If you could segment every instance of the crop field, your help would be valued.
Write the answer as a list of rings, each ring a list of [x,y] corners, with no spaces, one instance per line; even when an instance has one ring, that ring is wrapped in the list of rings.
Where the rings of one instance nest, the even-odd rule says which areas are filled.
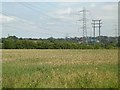
[[[3,58],[2,65],[2,84],[4,88],[54,88],[117,88],[118,86],[118,50],[116,49],[107,50],[103,49],[93,50],[55,50],[45,49],[41,50],[29,49],[16,49],[18,50],[13,49],[9,49],[7,50],[3,50],[2,53],[2,60]]]

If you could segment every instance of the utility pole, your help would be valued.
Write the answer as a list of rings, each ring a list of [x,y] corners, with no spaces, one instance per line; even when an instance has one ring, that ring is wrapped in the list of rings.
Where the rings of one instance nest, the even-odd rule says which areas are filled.
[[[95,27],[96,29],[95,24],[95,20],[91,20],[93,21],[92,25],[93,23],[93,29],[94,41],[95,43]]]
[[[99,23],[99,38],[101,34],[100,27],[101,29],[101,23],[102,25],[101,20],[97,20],[99,21],[98,25]]]
[[[92,22],[93,26],[94,33],[93,31],[94,35],[94,44],[95,42],[95,32],[96,28],[99,28],[99,39],[101,35],[101,29],[100,31],[101,27],[101,23],[102,25],[101,20],[92,20],[93,24]],[[101,39],[100,40],[101,42]]]
[[[115,37],[119,36],[118,35],[118,25],[116,23],[115,28]]]
[[[66,33],[65,39],[68,40],[68,33]]]
[[[77,21],[82,21],[83,25],[82,27],[83,31],[83,43],[87,43],[87,24],[86,26],[87,21],[86,14],[88,11],[88,9],[87,11],[84,7],[83,10],[79,11],[79,13],[83,13],[83,15],[82,19],[81,19]]]
[[[10,36],[8,33],[8,38]]]

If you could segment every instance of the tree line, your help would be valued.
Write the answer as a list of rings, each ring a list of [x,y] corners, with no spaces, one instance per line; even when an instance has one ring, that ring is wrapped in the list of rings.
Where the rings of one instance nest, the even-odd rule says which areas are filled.
[[[106,38],[105,36],[102,40],[101,38],[101,42],[97,42],[93,43],[94,42],[82,43],[79,41],[82,39],[78,38],[74,37],[76,38],[52,38],[52,37],[45,39],[41,39],[40,37],[40,39],[24,38],[19,38],[15,36],[10,36],[6,38],[2,38],[1,40],[1,44],[0,44],[2,49],[99,49],[104,48],[102,49],[106,48],[104,49],[116,48],[120,45],[119,44],[116,40],[118,39],[115,38],[109,39],[109,40],[104,38]]]

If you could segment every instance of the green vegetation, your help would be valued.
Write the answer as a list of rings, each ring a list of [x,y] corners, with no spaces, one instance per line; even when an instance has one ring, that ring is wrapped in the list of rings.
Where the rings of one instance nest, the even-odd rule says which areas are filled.
[[[53,50],[46,49],[40,50],[28,49],[30,50],[25,49],[19,50],[21,49],[14,50],[10,50],[6,49],[8,50],[3,50],[3,55],[2,53],[3,61],[3,66],[2,64],[3,71],[3,88],[9,87],[16,88],[66,88],[117,88],[118,86],[118,52],[116,49],[110,50],[105,49],[101,50],[102,49],[94,50],[67,50],[57,50],[51,49]]]
[[[109,37],[109,38],[104,36],[104,37],[101,36],[101,42],[95,42],[95,44],[89,36],[88,41],[87,45],[86,43],[81,43],[83,42],[79,39],[81,38],[69,38],[63,39],[65,38],[58,39],[60,38],[56,39],[51,37],[52,38],[44,39],[39,39],[25,38],[27,39],[23,38],[18,38],[15,36],[10,36],[6,38],[2,38],[2,44],[1,43],[0,45],[1,48],[6,49],[94,49],[92,48],[97,49],[113,49],[118,47],[118,41],[117,39],[119,38],[115,37]],[[98,41],[99,39],[100,37],[98,37]],[[1,46],[2,45],[2,47]]]

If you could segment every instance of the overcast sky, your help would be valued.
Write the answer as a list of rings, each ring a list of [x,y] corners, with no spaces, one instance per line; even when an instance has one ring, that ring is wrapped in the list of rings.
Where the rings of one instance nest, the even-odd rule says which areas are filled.
[[[118,15],[118,3],[116,2],[91,2],[90,3],[86,2],[35,2],[37,3],[33,2],[3,2],[2,5],[2,11],[0,11],[0,24],[2,24],[2,37],[5,37],[9,35],[15,35],[19,37],[34,38],[46,38],[50,37],[61,38],[68,36],[69,37],[82,37],[82,30],[81,25],[82,27],[82,22],[78,22],[79,19],[82,19],[82,13],[79,13],[79,11],[83,9],[83,7],[87,9],[88,11],[86,17],[88,18],[87,23],[87,35],[89,36],[93,36],[93,30],[91,25],[92,21],[92,19],[100,19],[102,20],[101,35],[109,36],[113,36],[117,35],[117,31]],[[98,36],[98,29],[96,29],[96,36]]]

